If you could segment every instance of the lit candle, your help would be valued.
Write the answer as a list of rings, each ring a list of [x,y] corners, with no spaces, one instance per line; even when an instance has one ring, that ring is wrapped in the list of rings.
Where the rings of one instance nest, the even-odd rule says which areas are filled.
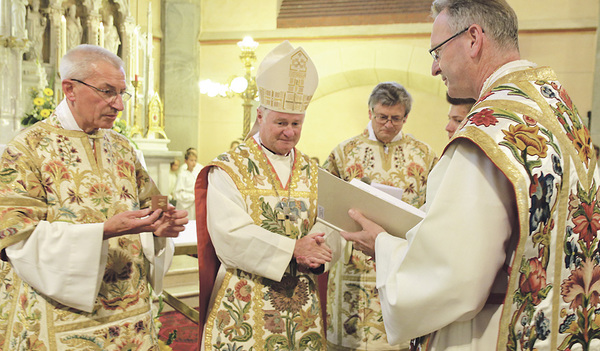
[[[133,40],[133,56],[134,60],[133,64],[134,68],[133,72],[134,71],[136,75],[139,73],[139,46],[138,48],[139,42],[139,30],[137,26],[134,31]]]
[[[104,47],[104,26],[102,22],[100,22],[99,27],[99,46]]]

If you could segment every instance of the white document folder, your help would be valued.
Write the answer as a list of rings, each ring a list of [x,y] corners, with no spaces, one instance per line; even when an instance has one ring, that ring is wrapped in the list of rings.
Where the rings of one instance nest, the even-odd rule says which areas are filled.
[[[405,238],[406,232],[420,222],[425,217],[425,212],[398,199],[384,192],[358,180],[347,182],[320,168],[318,175],[318,221],[340,231],[355,232],[363,229],[348,214],[348,210],[352,208],[359,210],[364,216],[378,224],[389,234],[400,237]]]

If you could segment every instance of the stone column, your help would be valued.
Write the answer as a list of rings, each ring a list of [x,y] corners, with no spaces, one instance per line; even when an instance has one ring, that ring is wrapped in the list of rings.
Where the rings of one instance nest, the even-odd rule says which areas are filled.
[[[51,0],[48,9],[48,20],[49,22],[48,27],[50,31],[49,50],[49,63],[55,68],[54,72],[58,72],[58,67],[60,59],[59,55],[64,55],[60,53],[60,35],[61,19],[63,15],[62,0]],[[55,92],[61,91],[60,81],[57,75],[55,75],[55,83],[54,87]]]
[[[171,140],[170,150],[185,150],[189,147],[198,147],[199,89],[198,85],[199,79],[198,67],[199,63],[199,50],[198,35],[200,28],[200,1],[190,0],[163,0],[163,49],[161,87],[161,96],[163,96],[165,116],[166,133]]]
[[[121,52],[122,58],[126,66],[127,85],[132,86],[132,82],[135,78],[137,72],[134,66],[136,62],[137,48],[136,24],[134,19],[131,15],[127,15],[121,25],[120,30],[122,34],[121,43]],[[125,118],[129,125],[133,125],[133,112],[135,99],[131,99],[127,104],[124,120]]]
[[[5,144],[13,138],[20,128],[20,120],[23,114],[22,101],[22,65],[23,55],[28,46],[28,40],[25,32],[21,30],[17,31],[14,30],[12,20],[12,4],[11,0],[0,0],[0,6],[2,11],[0,27],[2,30],[0,37],[0,145]],[[25,19],[20,17],[19,22],[25,23]]]
[[[597,42],[596,47],[596,55],[594,75],[594,80],[592,97],[592,101],[591,126],[590,130],[592,141],[595,145],[600,145],[600,14],[598,20],[598,25],[596,31],[596,38]]]

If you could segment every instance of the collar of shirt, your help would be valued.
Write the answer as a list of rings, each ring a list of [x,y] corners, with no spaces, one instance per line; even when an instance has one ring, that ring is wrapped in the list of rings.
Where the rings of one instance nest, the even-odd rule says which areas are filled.
[[[479,98],[487,91],[498,79],[510,73],[523,70],[537,67],[537,64],[526,60],[517,60],[505,64],[492,73],[484,82]]]
[[[278,177],[282,182],[282,185],[285,187],[289,178],[292,168],[292,163],[294,159],[294,155],[295,149],[293,149],[286,155],[278,155],[272,152],[263,146],[258,132],[253,137],[256,142],[260,145],[265,155],[275,170]]]
[[[65,99],[63,99],[58,105],[55,110],[58,119],[62,127],[66,130],[70,130],[83,131],[79,126],[76,121]]]
[[[374,141],[376,141],[382,143],[377,139],[373,129],[372,122],[372,120],[371,119],[368,123],[367,128],[369,135],[368,139]],[[401,139],[402,139],[403,135],[402,131],[400,131],[392,140],[390,143],[398,141]]]

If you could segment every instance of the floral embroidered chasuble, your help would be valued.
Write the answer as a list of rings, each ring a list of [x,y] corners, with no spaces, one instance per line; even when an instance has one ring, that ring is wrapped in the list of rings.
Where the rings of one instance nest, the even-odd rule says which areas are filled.
[[[120,212],[148,207],[151,195],[158,194],[158,190],[142,167],[127,139],[110,130],[101,130],[89,136],[83,132],[62,129],[55,114],[23,132],[8,145],[1,161],[0,180],[0,250],[28,238],[40,220],[75,224],[100,223]],[[147,279],[148,263],[144,258],[139,235],[126,235],[108,240],[108,261],[92,313],[67,307],[42,295],[16,275],[9,262],[0,262],[0,350],[111,350],[130,349],[143,350],[156,349],[157,340],[150,308],[151,302]],[[93,151],[90,139],[95,139]]]
[[[500,323],[497,350],[591,350],[600,345],[600,250],[597,233],[600,228],[599,177],[590,137],[566,91],[550,68],[535,68],[509,74],[498,79],[490,89],[484,92],[455,138],[467,138],[476,143],[514,185],[520,223],[516,251],[507,253],[514,258],[507,270],[510,274]]]
[[[328,350],[396,350],[407,348],[408,344],[392,346],[387,342],[378,293],[375,285],[376,277],[373,261],[359,251],[353,250],[351,243],[346,245],[345,253],[329,272],[327,292],[327,328]],[[424,205],[427,181],[427,177],[437,160],[434,152],[428,145],[415,139],[412,135],[404,134],[402,138],[387,144],[369,139],[369,130],[365,129],[362,134],[340,143],[329,156],[324,166],[329,172],[347,181],[356,178],[360,179],[366,177],[375,182],[404,189],[402,200],[416,207]]]
[[[204,346],[206,350],[320,350],[324,349],[323,327],[315,274],[300,272],[293,259],[280,282],[272,280],[235,268],[228,268],[209,311],[204,332]],[[286,180],[279,180],[275,171],[256,141],[252,139],[237,147],[233,151],[221,155],[209,165],[221,168],[231,177],[246,204],[246,209],[256,225],[275,233],[294,239],[307,235],[315,221],[317,196],[317,165],[305,155],[296,150],[289,184],[285,187]],[[290,212],[286,214],[285,208],[289,201]],[[216,233],[210,233],[214,243]]]

